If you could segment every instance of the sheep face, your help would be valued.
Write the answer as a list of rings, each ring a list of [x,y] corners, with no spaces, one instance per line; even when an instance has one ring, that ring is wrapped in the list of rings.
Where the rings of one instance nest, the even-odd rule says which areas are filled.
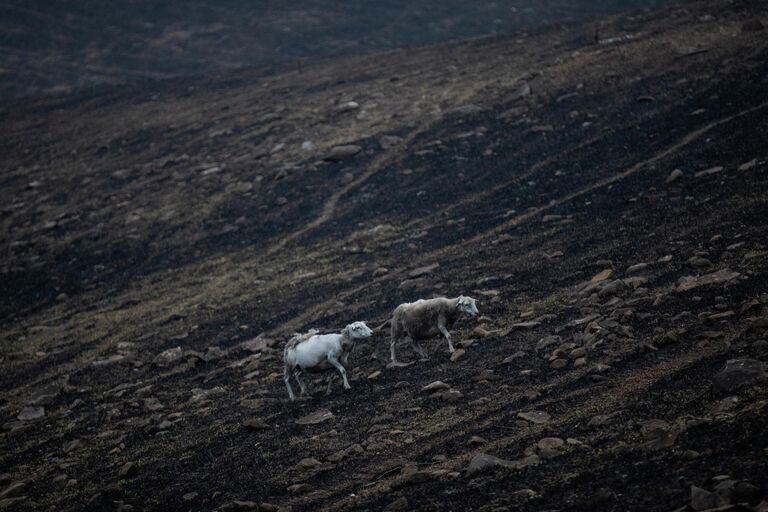
[[[457,309],[461,312],[469,316],[473,317],[477,316],[479,312],[476,305],[476,299],[462,295],[458,297]]]
[[[360,339],[367,338],[373,335],[373,331],[364,323],[366,322],[358,321],[347,326],[350,334],[353,339]]]

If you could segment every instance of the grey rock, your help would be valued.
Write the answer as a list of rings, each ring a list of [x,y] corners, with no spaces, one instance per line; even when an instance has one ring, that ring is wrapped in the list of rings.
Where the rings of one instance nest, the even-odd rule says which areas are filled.
[[[543,411],[530,411],[526,412],[521,412],[517,414],[518,417],[536,424],[542,424],[547,423],[551,419],[551,415]]]
[[[731,394],[741,388],[754,385],[768,380],[768,375],[766,375],[765,366],[760,360],[746,359],[735,359],[727,361],[725,367],[713,377],[712,382],[713,388],[716,393],[723,395]]]
[[[168,366],[177,362],[183,357],[183,352],[181,347],[176,347],[171,349],[166,350],[157,355],[152,361],[155,365],[163,367]]]
[[[691,488],[691,508],[696,511],[699,511],[716,508],[727,504],[726,500],[716,493],[710,492],[702,488],[692,485]]]
[[[332,412],[328,410],[323,409],[314,412],[301,418],[296,420],[296,424],[303,425],[307,425],[316,424],[331,420],[335,417]]]
[[[338,162],[352,157],[362,151],[362,147],[355,145],[340,145],[332,148],[329,153],[325,156],[324,160],[331,162]]]
[[[30,421],[35,420],[41,418],[45,416],[45,411],[44,407],[26,407],[21,410],[17,416],[17,419],[21,421]]]
[[[2,491],[0,491],[0,499],[7,498],[15,497],[20,495],[22,491],[26,486],[26,483],[19,481],[20,482],[15,482],[11,484]]]
[[[521,469],[528,466],[538,465],[541,459],[536,455],[531,455],[522,459],[513,461],[503,459],[484,453],[479,453],[472,458],[466,470],[467,475],[470,476],[490,468],[501,467],[515,469]]]

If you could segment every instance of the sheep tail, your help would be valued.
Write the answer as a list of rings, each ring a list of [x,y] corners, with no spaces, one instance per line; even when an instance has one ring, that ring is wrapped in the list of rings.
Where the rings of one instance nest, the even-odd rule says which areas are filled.
[[[288,351],[296,346],[300,343],[311,338],[313,336],[319,333],[319,331],[313,328],[305,333],[295,333],[289,340],[286,344],[284,350],[284,355],[288,353]]]

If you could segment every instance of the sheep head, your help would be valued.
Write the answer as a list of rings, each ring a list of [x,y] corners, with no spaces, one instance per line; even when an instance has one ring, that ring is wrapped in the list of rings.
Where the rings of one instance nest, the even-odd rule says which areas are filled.
[[[355,339],[361,339],[370,337],[374,332],[362,321],[357,321],[347,325],[346,329],[349,334],[350,338]]]
[[[457,309],[461,312],[469,316],[473,317],[477,316],[479,312],[476,303],[476,299],[466,296],[460,295],[458,298]]]

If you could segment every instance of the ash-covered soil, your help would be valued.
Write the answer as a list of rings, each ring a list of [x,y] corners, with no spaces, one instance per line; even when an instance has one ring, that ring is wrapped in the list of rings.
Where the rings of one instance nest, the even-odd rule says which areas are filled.
[[[604,19],[596,42],[593,23],[329,61],[269,76],[250,71],[2,104],[0,272],[0,508],[11,510],[660,510],[766,510],[768,306],[768,94],[768,9],[763,2],[705,1]],[[450,359],[444,341],[431,340],[426,363],[405,345],[397,351],[412,366],[388,369],[388,337],[382,332],[355,348],[348,368],[352,389],[344,392],[337,378],[328,397],[322,376],[310,383],[312,395],[290,403],[282,381],[282,347],[291,333],[313,327],[333,331],[356,319],[378,326],[397,304],[417,298],[461,293],[477,297],[481,318],[459,323],[453,333],[461,354]],[[336,146],[350,146],[343,156],[326,161]]]
[[[339,2],[334,0],[306,0],[286,2],[267,0],[137,0],[115,2],[110,0],[80,0],[76,2],[53,2],[49,0],[5,0],[0,6],[0,93],[4,98],[59,93],[106,84],[137,83],[176,76],[218,73],[248,66],[295,68],[304,66],[309,59],[364,53],[376,50],[431,44],[482,35],[532,29],[544,25],[570,23],[620,11],[649,8],[668,2],[663,0],[508,0],[501,2],[486,0],[423,0],[416,2],[405,0]]]

